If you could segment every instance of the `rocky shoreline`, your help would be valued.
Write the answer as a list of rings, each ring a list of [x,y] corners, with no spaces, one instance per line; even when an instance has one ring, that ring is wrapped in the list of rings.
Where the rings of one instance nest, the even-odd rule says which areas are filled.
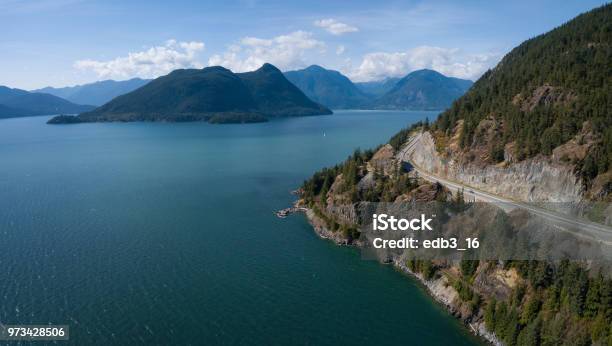
[[[408,268],[401,257],[396,257],[391,261],[384,264],[391,264],[400,271],[417,279],[426,288],[429,295],[437,302],[441,304],[454,316],[460,319],[469,330],[472,333],[482,338],[491,344],[497,346],[503,346],[502,342],[498,340],[494,333],[487,330],[483,319],[473,322],[461,318],[461,314],[458,313],[461,307],[456,304],[458,294],[454,288],[450,284],[445,276],[441,276],[435,279],[427,280],[420,274],[412,271]],[[299,207],[299,211],[303,212],[316,233],[323,239],[327,239],[333,241],[338,245],[345,246],[354,246],[359,247],[363,245],[360,241],[349,242],[338,232],[331,232],[325,225],[324,221],[316,215],[312,209],[302,206],[298,200],[293,206]]]

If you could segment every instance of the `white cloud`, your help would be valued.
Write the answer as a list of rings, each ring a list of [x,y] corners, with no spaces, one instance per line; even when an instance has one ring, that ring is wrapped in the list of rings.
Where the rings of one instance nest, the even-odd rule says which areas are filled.
[[[334,35],[341,35],[347,33],[360,31],[358,28],[338,21],[334,19],[329,18],[315,21],[314,24],[316,26],[324,29],[330,33]]]
[[[342,55],[345,51],[345,46],[343,45],[339,45],[336,50],[336,54],[338,55]]]
[[[313,38],[311,33],[302,31],[297,31],[292,33],[275,37],[270,39],[265,39],[253,37],[245,37],[237,44],[232,45],[222,54],[216,54],[210,57],[208,63],[209,66],[221,65],[235,72],[253,71],[265,63],[270,63],[283,70],[299,68],[306,66],[306,55],[310,52],[324,52],[326,47],[324,43]]]
[[[379,80],[388,77],[401,77],[412,71],[425,68],[432,69],[448,76],[475,80],[489,68],[499,61],[500,55],[496,54],[488,54],[468,55],[455,48],[446,48],[427,46],[420,46],[404,52],[378,52],[366,54],[358,67],[346,72],[354,81],[366,81]]]
[[[154,78],[180,68],[200,68],[204,66],[196,60],[196,55],[205,48],[204,42],[178,42],[175,40],[169,40],[162,46],[158,46],[152,47],[144,51],[130,53],[125,57],[119,57],[109,61],[81,60],[75,62],[74,67],[81,70],[90,70],[96,73],[99,77],[108,78],[128,78],[133,77]]]

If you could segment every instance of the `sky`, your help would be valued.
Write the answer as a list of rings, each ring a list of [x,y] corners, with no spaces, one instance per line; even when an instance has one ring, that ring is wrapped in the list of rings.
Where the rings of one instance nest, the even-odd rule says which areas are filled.
[[[231,0],[215,1],[175,1],[0,0],[0,84],[29,90],[47,86],[62,87],[108,79],[123,80],[135,77],[152,78],[164,75],[177,68],[201,68],[220,64],[236,72],[251,71],[268,61],[284,71],[303,68],[313,64],[340,71],[355,81],[369,81],[402,76],[417,69],[430,68],[449,76],[475,80],[513,48],[525,40],[548,31],[581,13],[601,5],[604,1],[579,0],[573,1],[384,1],[334,1],[328,0],[288,1]]]

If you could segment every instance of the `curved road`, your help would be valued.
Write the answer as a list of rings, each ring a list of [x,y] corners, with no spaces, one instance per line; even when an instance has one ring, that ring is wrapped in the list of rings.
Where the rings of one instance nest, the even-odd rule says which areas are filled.
[[[546,209],[493,194],[477,189],[465,184],[436,176],[424,170],[415,164],[410,160],[410,156],[423,133],[420,133],[410,139],[407,145],[402,148],[399,154],[400,161],[409,163],[418,174],[424,179],[431,182],[437,182],[443,185],[452,191],[463,190],[464,196],[471,197],[475,200],[491,203],[496,205],[507,211],[518,208],[524,209],[549,221],[558,229],[562,231],[567,231],[579,237],[600,243],[608,246],[612,246],[612,228],[607,226]]]

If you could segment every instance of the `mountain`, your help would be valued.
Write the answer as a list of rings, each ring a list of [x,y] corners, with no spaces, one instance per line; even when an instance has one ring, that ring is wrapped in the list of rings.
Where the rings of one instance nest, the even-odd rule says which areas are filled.
[[[305,69],[294,71],[285,72],[285,77],[294,84],[310,98],[314,101],[333,109],[341,109],[362,108],[370,103],[370,97],[358,88],[345,76],[338,71],[328,70],[315,64]]]
[[[1,104],[10,99],[15,97],[24,95],[28,94],[28,92],[24,90],[14,88],[10,88],[5,86],[0,86],[0,104]]]
[[[214,123],[233,123],[265,121],[272,117],[331,114],[330,110],[310,100],[299,89],[289,82],[277,68],[269,64],[265,64],[256,71],[236,74],[225,68],[218,66],[201,69],[184,69],[176,70],[165,76],[158,78],[127,94],[119,96],[93,111],[80,114],[76,120],[83,122],[122,121],[193,121],[204,120]],[[75,119],[68,120],[65,116],[51,119],[50,123],[74,123]]]
[[[526,41],[508,53],[496,67],[483,75],[475,84],[432,124],[419,123],[396,134],[389,143],[373,151],[357,151],[343,163],[319,171],[304,183],[298,206],[307,208],[306,216],[319,234],[340,244],[363,246],[382,233],[366,233],[372,226],[368,222],[373,209],[363,206],[378,201],[375,211],[380,215],[383,203],[391,204],[393,213],[406,208],[419,213],[426,204],[444,202],[444,206],[435,210],[450,210],[446,219],[436,212],[438,220],[463,220],[446,229],[452,233],[468,231],[472,239],[480,239],[482,248],[494,249],[493,256],[475,256],[471,254],[451,260],[428,253],[420,258],[415,248],[407,252],[385,250],[380,259],[414,275],[426,284],[433,296],[448,303],[449,310],[494,344],[515,345],[540,345],[564,343],[570,345],[612,345],[612,318],[610,266],[606,261],[609,248],[600,247],[604,242],[598,236],[589,249],[600,248],[598,253],[572,256],[583,244],[583,229],[570,240],[561,240],[560,233],[570,234],[571,228],[556,221],[557,211],[567,220],[588,220],[610,225],[612,186],[612,106],[612,3],[586,13],[549,32]],[[556,211],[545,210],[543,214],[554,215],[532,223],[539,206]],[[474,190],[485,191],[476,203],[464,201],[464,194],[475,196]],[[481,200],[511,200],[517,208]],[[522,254],[511,260],[500,260],[516,248]],[[406,161],[405,170],[397,170],[397,161]],[[437,227],[435,237],[443,235],[444,227]],[[511,281],[498,280],[499,277],[513,277]],[[524,255],[535,250],[539,255]],[[393,233],[394,240],[403,236]]]
[[[29,115],[27,111],[25,110],[13,108],[0,104],[0,119],[4,118],[19,117],[27,116]]]
[[[358,83],[354,83],[337,71],[329,70],[316,65],[312,65],[306,69],[286,72],[285,77],[298,87],[310,98],[328,107],[338,109],[383,109],[440,110],[449,107],[454,100],[464,94],[471,85],[471,81],[448,77],[431,70],[422,70],[413,72],[402,78],[388,78],[381,81]]]
[[[587,186],[593,187],[593,197],[608,195],[612,188],[612,54],[612,5],[608,4],[581,15],[549,32],[525,41],[506,55],[496,67],[483,75],[466,94],[455,102],[451,108],[441,114],[434,127],[439,133],[448,134],[446,141],[456,135],[458,148],[474,160],[486,163],[509,162],[518,162],[543,155],[573,166]]]
[[[367,94],[375,97],[379,97],[391,90],[400,79],[401,78],[393,78],[389,77],[382,80],[377,81],[363,82],[354,83],[361,91]]]
[[[53,95],[42,93],[34,93],[19,89],[8,88],[4,86],[0,86],[0,118],[42,115],[47,115],[63,113],[74,114],[86,111],[93,110],[93,106],[75,104]]]
[[[424,69],[416,71],[410,73],[403,78],[396,82],[392,88],[375,101],[375,108],[382,109],[401,109],[424,110],[440,110],[448,108],[454,100],[463,95],[473,83],[469,80],[447,77],[433,70]]]
[[[32,91],[34,92],[45,93],[57,96],[78,104],[85,104],[99,106],[106,103],[116,97],[130,92],[141,87],[150,81],[138,78],[134,78],[129,80],[121,81],[108,80],[69,87],[58,88],[48,87]]]

